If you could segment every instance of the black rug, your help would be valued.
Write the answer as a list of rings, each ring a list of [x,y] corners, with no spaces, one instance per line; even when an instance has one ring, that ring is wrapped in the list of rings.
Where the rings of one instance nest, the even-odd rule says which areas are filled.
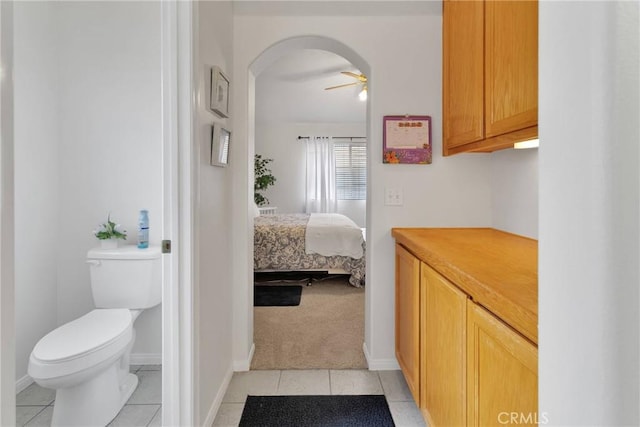
[[[384,395],[329,395],[327,396],[248,396],[239,425],[241,427],[259,426],[264,427],[360,427],[393,427],[394,423]]]
[[[300,302],[302,290],[302,286],[281,286],[276,285],[272,286],[254,286],[254,306],[298,306]]]

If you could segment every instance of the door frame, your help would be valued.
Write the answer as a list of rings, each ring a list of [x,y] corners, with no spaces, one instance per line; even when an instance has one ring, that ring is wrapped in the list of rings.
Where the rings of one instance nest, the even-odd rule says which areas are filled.
[[[161,26],[163,166],[163,239],[172,240],[172,256],[164,256],[163,269],[162,346],[162,425],[193,425],[194,415],[193,363],[194,347],[193,324],[193,299],[194,279],[192,271],[193,243],[191,233],[193,221],[193,182],[191,174],[193,154],[192,143],[194,122],[193,117],[193,47],[192,6],[190,2],[172,0],[161,3]]]

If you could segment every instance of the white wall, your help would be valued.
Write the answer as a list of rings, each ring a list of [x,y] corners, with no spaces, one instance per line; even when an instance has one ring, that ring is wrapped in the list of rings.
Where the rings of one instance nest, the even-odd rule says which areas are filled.
[[[640,43],[638,2],[540,2],[540,150],[539,331],[539,411],[546,415],[550,425],[609,426],[640,425],[640,353],[639,285],[640,235],[640,132],[638,118],[640,114]]]
[[[36,340],[50,330],[94,309],[85,257],[87,250],[98,244],[91,231],[110,214],[129,231],[128,243],[135,244],[138,210],[149,209],[151,225],[151,244],[159,244],[162,219],[162,163],[160,53],[160,4],[153,2],[38,2],[17,4],[18,20],[16,30],[16,67],[20,72],[16,79],[16,213],[20,217],[16,223],[17,365],[16,378],[26,375],[26,360]],[[161,306],[142,314],[136,322],[137,336],[132,359],[134,363],[159,363],[161,352]]]
[[[58,322],[64,323],[91,310],[93,305],[89,283],[89,272],[85,263],[86,251],[97,243],[91,232],[109,213],[128,230],[128,242],[135,245],[138,210],[149,209],[151,244],[159,244],[162,219],[162,165],[160,51],[160,4],[155,2],[71,2],[59,4],[56,24],[58,32],[59,138],[60,196],[58,202],[60,231],[65,250],[58,251]],[[136,322],[137,336],[132,353],[160,356],[161,350],[161,306],[143,312]]]
[[[2,71],[0,78],[0,340],[2,347],[0,354],[0,425],[14,425],[16,421],[15,400],[15,356],[16,342],[15,338],[14,245],[14,105],[13,88],[14,66],[13,43],[13,2],[0,2],[0,67]]]
[[[210,77],[210,66],[217,65],[230,77],[232,72],[232,34],[231,3],[202,1],[194,5],[195,27],[195,48],[196,134],[194,138],[197,156],[195,168],[197,202],[196,209],[196,226],[193,238],[196,246],[196,289],[195,293],[196,363],[195,380],[197,384],[196,425],[211,425],[233,371],[232,358],[232,304],[231,253],[229,249],[231,242],[230,226],[231,220],[231,173],[241,162],[231,154],[227,168],[213,166],[209,164],[211,149],[211,127],[214,123],[223,126],[232,132],[231,145],[236,143],[233,132],[232,118],[224,119],[205,109],[209,99]],[[231,91],[235,83],[232,79]]]
[[[367,214],[368,239],[366,332],[365,338],[370,365],[375,369],[397,367],[394,352],[394,243],[389,230],[397,226],[491,226],[491,157],[481,154],[461,155],[443,159],[441,155],[441,92],[441,15],[386,16],[242,16],[234,17],[234,80],[237,90],[234,96],[235,157],[252,160],[234,171],[234,190],[237,194],[233,215],[239,219],[234,226],[234,235],[237,239],[235,285],[238,316],[235,359],[240,360],[249,354],[252,331],[249,311],[241,312],[249,303],[250,260],[251,225],[244,221],[249,211],[249,167],[252,168],[254,148],[249,138],[252,124],[250,97],[252,81],[247,69],[265,49],[283,40],[302,35],[318,35],[337,40],[354,50],[369,66],[370,89],[368,110],[369,158],[369,199]],[[432,165],[385,165],[381,163],[382,117],[389,114],[430,114],[435,125],[433,130],[434,156]],[[404,191],[404,205],[400,207],[384,206],[384,189],[387,185],[400,188]],[[342,55],[364,71],[352,58]]]
[[[538,235],[538,149],[525,149],[519,150],[509,149],[495,152],[491,154],[492,227],[498,229],[536,239]]]
[[[51,17],[55,12],[53,3],[33,3],[21,2],[14,5],[14,61],[15,67],[14,90],[15,148],[14,152],[15,170],[15,285],[16,341],[16,379],[19,389],[28,385],[27,370],[29,355],[39,339],[57,326],[57,275],[56,256],[62,236],[59,229],[58,201],[59,195],[58,181],[59,167],[58,140],[58,109],[57,100],[59,96],[56,74],[56,32]]]
[[[269,166],[277,180],[274,186],[270,187],[263,193],[269,200],[269,205],[278,207],[278,213],[301,213],[305,211],[305,204],[306,148],[304,140],[298,140],[298,136],[366,136],[366,123],[277,123],[256,121],[255,153],[274,160]],[[339,201],[338,212],[350,217],[359,227],[365,227],[366,211],[366,201]],[[256,89],[256,102],[266,102],[259,99],[261,93]]]

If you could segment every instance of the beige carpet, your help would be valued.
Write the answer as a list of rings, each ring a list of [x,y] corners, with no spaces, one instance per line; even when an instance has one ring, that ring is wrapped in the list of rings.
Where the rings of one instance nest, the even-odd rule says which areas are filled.
[[[364,339],[364,288],[355,288],[349,285],[346,278],[338,278],[313,283],[310,287],[304,285],[300,305],[292,307],[254,307],[254,334],[255,352],[250,369],[366,369],[366,362],[362,348]]]

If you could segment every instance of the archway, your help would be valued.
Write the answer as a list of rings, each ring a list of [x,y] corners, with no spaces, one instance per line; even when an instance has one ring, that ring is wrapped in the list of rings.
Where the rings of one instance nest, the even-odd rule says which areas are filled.
[[[235,172],[236,182],[241,188],[235,187],[242,192],[234,206],[234,210],[240,219],[234,227],[234,234],[240,249],[234,252],[239,257],[234,263],[234,269],[237,273],[234,290],[234,334],[236,338],[234,344],[234,370],[239,371],[248,370],[254,352],[253,339],[253,261],[253,218],[250,214],[253,203],[253,159],[255,151],[255,80],[258,75],[280,58],[297,50],[306,49],[322,50],[336,54],[344,58],[369,77],[368,88],[370,96],[372,92],[371,67],[358,53],[340,41],[324,36],[299,36],[282,40],[270,46],[255,57],[255,59],[248,65],[246,87],[241,87],[240,92],[246,91],[247,112],[246,133],[246,150],[237,154],[245,165],[245,169]],[[368,314],[369,313],[367,291],[365,286],[365,337],[367,336]],[[368,103],[366,117],[367,139],[369,136],[370,108]],[[367,146],[367,158],[371,159],[370,146]],[[369,265],[370,254],[368,251],[366,261]],[[367,160],[367,170],[371,161]],[[367,199],[370,193],[368,188]],[[246,217],[246,222],[241,220]]]

